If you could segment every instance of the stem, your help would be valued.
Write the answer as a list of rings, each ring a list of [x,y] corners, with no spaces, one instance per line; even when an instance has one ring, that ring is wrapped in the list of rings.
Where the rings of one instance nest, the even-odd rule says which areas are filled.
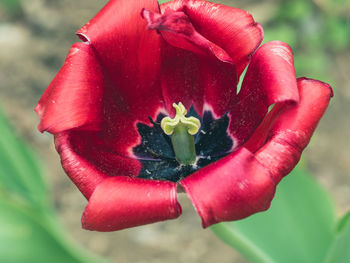
[[[239,231],[235,231],[226,225],[228,223],[220,223],[210,227],[213,232],[223,241],[231,246],[241,253],[245,258],[249,260],[249,262],[260,263],[278,263],[273,259],[253,242],[243,235],[240,234]]]

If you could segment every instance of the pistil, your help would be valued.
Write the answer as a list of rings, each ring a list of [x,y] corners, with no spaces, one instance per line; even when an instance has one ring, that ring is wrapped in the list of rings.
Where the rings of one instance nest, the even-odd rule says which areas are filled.
[[[166,117],[162,119],[161,123],[161,127],[166,134],[171,136],[172,144],[177,161],[181,164],[186,165],[193,165],[196,161],[196,153],[194,141],[194,135],[198,133],[200,126],[200,120],[194,117],[185,117],[187,111],[183,104],[180,101],[178,104],[174,103],[172,104],[176,111],[176,115],[174,118]]]

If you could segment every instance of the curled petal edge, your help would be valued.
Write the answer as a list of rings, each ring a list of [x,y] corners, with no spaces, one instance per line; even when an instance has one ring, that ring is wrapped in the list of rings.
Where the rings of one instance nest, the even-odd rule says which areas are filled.
[[[35,109],[40,119],[40,124],[37,126],[40,132],[47,131],[51,133],[56,133],[71,129],[90,130],[100,130],[103,117],[103,107],[102,103],[104,93],[103,88],[105,84],[103,71],[99,62],[95,55],[94,51],[89,43],[75,43],[71,48],[64,64],[39,101]]]
[[[141,13],[148,25],[148,29],[157,30],[164,39],[163,46],[162,84],[163,96],[166,107],[169,113],[173,116],[174,112],[171,107],[171,103],[181,101],[188,109],[192,104],[201,115],[205,106],[210,105],[217,115],[223,115],[232,103],[236,96],[236,88],[238,80],[236,68],[229,54],[221,47],[207,39],[197,32],[191,21],[184,11],[171,11],[161,14],[145,9]]]
[[[266,142],[257,149],[255,153],[257,160],[269,168],[275,181],[278,182],[293,169],[298,162],[302,152],[309,142],[313,133],[315,130],[319,121],[326,110],[330,100],[333,96],[333,90],[329,84],[316,80],[305,78],[299,78],[297,81],[299,90],[300,100],[299,104],[295,105],[288,105],[283,106],[277,105],[276,111],[271,111],[268,117],[272,120],[267,126],[271,126],[268,134],[267,132]],[[260,126],[266,125],[269,120],[267,117],[267,121]],[[257,133],[263,129],[259,127]]]
[[[171,12],[176,12],[180,11],[185,12],[196,29],[201,34],[206,38],[225,50],[231,58],[236,67],[238,76],[240,76],[250,59],[252,55],[262,42],[264,32],[262,26],[258,23],[255,22],[253,18],[247,11],[219,4],[198,0],[177,0],[165,3],[160,6],[162,14],[167,14]]]
[[[324,113],[333,94],[331,88],[328,84],[315,80],[300,78],[298,84],[300,103],[292,105],[287,103],[283,105],[277,105],[277,110],[272,110],[265,118],[248,142],[237,151],[189,176],[180,182],[190,198],[202,220],[202,224],[204,228],[216,223],[241,219],[261,211],[268,209],[273,198],[276,187],[280,180],[292,170],[299,161],[302,151],[307,145],[320,119]],[[261,135],[263,139],[257,140]]]
[[[299,104],[299,93],[295,73],[293,58],[293,53],[288,44],[280,41],[272,41],[266,43],[260,47],[254,55],[249,65],[237,99],[237,103],[230,112],[231,119],[230,126],[230,131],[237,142],[237,146],[242,144],[248,140],[255,130],[263,120],[267,113],[270,106],[276,103],[282,103]]]
[[[123,229],[170,219],[174,219],[181,215],[181,207],[177,200],[176,183],[164,181],[158,181],[120,176],[111,177],[103,181],[96,189],[92,195],[82,217],[82,225],[84,229],[102,231],[102,232],[119,230]]]
[[[69,132],[61,132],[54,135],[56,149],[60,156],[61,160],[62,167],[73,182],[88,200],[98,185],[107,178],[110,177],[98,169],[90,162],[73,150],[74,148],[71,143],[70,138]]]

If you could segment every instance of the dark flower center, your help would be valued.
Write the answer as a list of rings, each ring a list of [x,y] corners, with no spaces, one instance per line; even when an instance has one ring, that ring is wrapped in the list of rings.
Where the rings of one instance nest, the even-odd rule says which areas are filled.
[[[142,123],[137,124],[138,131],[141,137],[141,143],[133,148],[133,153],[143,165],[138,176],[141,178],[160,180],[165,180],[177,182],[201,168],[227,155],[233,149],[233,141],[227,132],[229,121],[227,113],[220,118],[215,120],[211,111],[205,111],[202,117],[199,116],[192,106],[187,115],[189,117],[193,116],[201,121],[201,127],[199,131],[194,137],[196,156],[196,162],[192,165],[184,165],[179,163],[176,158],[170,136],[165,134],[160,125],[161,120],[166,116],[162,114],[158,115],[156,121],[151,119],[152,127]]]

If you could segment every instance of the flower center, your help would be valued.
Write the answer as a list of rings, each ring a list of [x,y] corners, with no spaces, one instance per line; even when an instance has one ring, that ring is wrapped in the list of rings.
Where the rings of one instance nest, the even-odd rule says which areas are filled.
[[[132,149],[135,157],[141,164],[141,168],[138,177],[141,178],[157,180],[165,180],[175,182],[179,181],[205,166],[218,160],[230,153],[234,147],[234,141],[227,131],[229,124],[229,115],[225,114],[219,118],[215,118],[210,110],[206,110],[200,116],[195,110],[193,106],[189,109],[188,113],[183,105],[180,103],[173,106],[177,110],[175,118],[169,118],[160,112],[154,121],[151,117],[151,126],[141,122],[137,123],[137,127],[140,137],[140,143]]]
[[[173,103],[173,106],[176,110],[176,116],[173,118],[168,117],[164,117],[161,122],[161,127],[166,135],[171,135],[171,140],[175,155],[177,160],[180,164],[187,165],[191,165],[195,164],[196,160],[196,153],[194,139],[193,135],[197,134],[200,128],[200,120],[192,116],[190,117],[185,117],[187,111],[183,104],[180,102],[177,104]]]

